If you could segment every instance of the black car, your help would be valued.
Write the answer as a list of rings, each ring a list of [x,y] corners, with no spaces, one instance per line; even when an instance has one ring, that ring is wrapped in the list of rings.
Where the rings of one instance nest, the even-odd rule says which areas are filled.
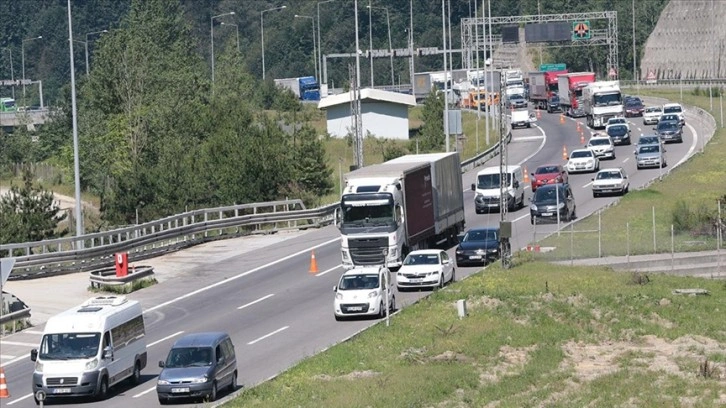
[[[483,265],[496,259],[499,257],[499,228],[474,228],[469,230],[459,239],[460,243],[456,250],[456,267],[468,265]]]
[[[623,124],[614,124],[606,127],[606,132],[613,142],[614,145],[630,145],[631,143],[630,130],[628,126]]]
[[[626,102],[625,101],[624,109],[625,113],[625,117],[632,117],[639,116],[637,117],[643,116],[644,111],[645,107],[643,103],[638,99],[632,99]]]
[[[518,108],[526,108],[527,106],[527,102],[525,98],[521,95],[517,94],[514,94],[508,97],[508,107],[511,108],[517,109]]]
[[[548,98],[547,105],[547,112],[550,113],[557,112],[561,111],[560,100],[558,95],[553,95]]]
[[[530,211],[530,218],[531,224],[535,224],[535,218],[538,224],[545,220],[558,221],[558,212],[560,221],[570,221],[576,218],[576,207],[575,200],[569,183],[560,183],[558,184],[550,184],[539,187],[535,192],[531,200]]]
[[[663,142],[672,142],[683,143],[682,128],[678,122],[670,121],[660,121],[655,129],[657,134]]]

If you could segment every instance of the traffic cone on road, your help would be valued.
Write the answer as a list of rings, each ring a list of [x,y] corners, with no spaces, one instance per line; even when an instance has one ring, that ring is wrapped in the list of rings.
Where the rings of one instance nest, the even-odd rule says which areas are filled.
[[[311,257],[309,273],[312,274],[316,274],[319,272],[315,255],[314,250],[311,253]]]
[[[524,176],[523,180],[525,183],[529,183],[530,181],[530,179],[528,171],[526,165],[524,168]]]
[[[581,132],[581,126],[579,121],[577,122],[576,123],[576,128],[578,132]]]
[[[584,145],[585,143],[585,139],[584,134],[581,129],[580,132],[580,143]]]
[[[541,119],[541,110],[538,109],[536,112],[536,115],[537,119]]]
[[[565,123],[565,119],[564,115],[560,115],[560,124],[564,124]]]
[[[0,366],[0,398],[9,398],[10,396],[7,386],[4,369]]]
[[[568,154],[567,150],[566,145],[563,145],[563,149],[562,156],[563,160],[568,160]]]

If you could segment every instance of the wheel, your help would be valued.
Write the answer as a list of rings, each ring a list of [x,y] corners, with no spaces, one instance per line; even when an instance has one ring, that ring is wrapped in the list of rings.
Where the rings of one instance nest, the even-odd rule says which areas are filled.
[[[624,193],[622,194],[627,194],[629,191],[629,185],[627,185],[624,190]]]
[[[216,381],[212,383],[212,387],[209,393],[208,397],[208,401],[211,402],[216,400],[217,398],[217,385]]]
[[[396,303],[395,296],[392,296],[391,301],[389,305],[389,312],[392,313],[396,311]]]
[[[169,402],[169,400],[165,398],[159,397],[158,400],[161,406],[162,405],[167,405]]]
[[[534,217],[530,217],[530,222],[533,226],[534,224]]]
[[[456,270],[454,269],[452,269],[452,275],[450,281],[450,283],[454,283],[456,280]]]
[[[336,321],[342,321],[343,319],[343,317],[342,316],[334,315]]]
[[[596,198],[600,196],[598,194],[593,192],[593,198]]]
[[[132,377],[131,375],[130,380],[133,385],[137,385],[140,384],[141,380],[141,375],[140,370],[141,372],[140,362],[136,361],[133,372]]]
[[[236,390],[237,382],[237,372],[235,371],[232,376],[232,379],[230,384],[228,387],[228,388],[230,392],[234,392]]]
[[[576,211],[576,207],[574,207],[572,212],[571,219],[572,220],[576,219],[577,218]]]
[[[444,287],[445,283],[445,278],[443,274],[443,272],[440,277],[439,283],[438,285],[438,289],[442,289]]]
[[[108,396],[108,380],[106,376],[103,376],[99,385],[99,387],[96,394],[96,400],[101,401],[105,400]]]

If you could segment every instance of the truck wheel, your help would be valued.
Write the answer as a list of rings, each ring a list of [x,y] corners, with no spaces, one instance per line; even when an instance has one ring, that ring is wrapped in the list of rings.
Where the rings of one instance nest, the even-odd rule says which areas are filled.
[[[101,380],[99,387],[95,396],[96,401],[101,401],[105,400],[108,396],[108,380],[106,376],[104,375]]]

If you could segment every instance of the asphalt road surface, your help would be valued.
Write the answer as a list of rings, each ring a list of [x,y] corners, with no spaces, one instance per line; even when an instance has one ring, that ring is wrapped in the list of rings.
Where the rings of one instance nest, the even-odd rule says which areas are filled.
[[[149,363],[142,373],[142,384],[134,387],[124,385],[111,390],[111,396],[104,402],[69,400],[66,404],[94,407],[143,407],[158,406],[155,388],[159,360],[164,359],[171,345],[181,334],[200,331],[224,330],[230,334],[237,351],[240,387],[249,387],[276,375],[303,359],[337,343],[374,324],[378,320],[360,320],[336,322],[333,317],[333,288],[341,273],[339,232],[333,225],[322,229],[301,233],[295,237],[245,255],[201,254],[185,279],[171,279],[149,288],[132,293],[129,297],[141,301],[145,311]],[[582,146],[574,119],[567,118],[564,124],[560,123],[560,115],[543,112],[535,127],[515,130],[506,157],[508,164],[522,164],[531,172],[542,163],[562,163],[563,145],[569,152]],[[1,341],[2,354],[16,357],[2,362],[11,396],[0,401],[3,407],[21,408],[35,406],[31,393],[32,363],[26,355],[38,344],[43,329],[41,325]],[[621,166],[628,172],[632,189],[636,189],[661,175],[660,169],[636,170],[632,146],[616,146],[616,160],[602,162],[601,167]],[[592,174],[571,175],[570,181],[575,196],[578,216],[584,217],[618,198],[593,198],[590,189]],[[500,220],[500,214],[476,215],[473,206],[474,193],[469,189],[479,168],[463,175],[467,227],[495,226]],[[513,224],[512,248],[523,248],[534,237],[528,210],[526,206],[506,216]],[[694,153],[701,142],[692,126],[688,123],[684,129],[684,143],[668,145],[668,164],[670,168]],[[431,292],[396,293],[398,307],[404,307]],[[631,120],[634,143],[641,133],[651,133],[650,126],[643,126],[641,117]],[[311,249],[315,251],[319,271],[317,275],[308,273]],[[457,268],[456,279],[462,279],[481,268]],[[538,232],[555,231],[555,225],[538,225]],[[529,203],[531,192],[527,185],[525,202]],[[500,165],[498,156],[486,165]],[[589,130],[583,125],[585,140],[589,139]],[[196,402],[180,406],[200,406]],[[224,392],[219,398],[230,396]]]

